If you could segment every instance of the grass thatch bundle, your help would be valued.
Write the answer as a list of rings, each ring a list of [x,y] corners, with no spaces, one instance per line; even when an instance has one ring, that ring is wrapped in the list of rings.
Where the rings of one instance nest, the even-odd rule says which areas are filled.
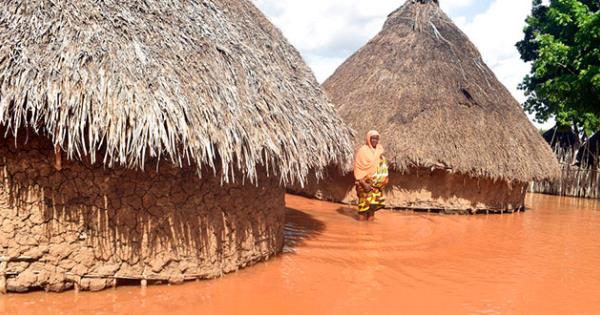
[[[551,150],[527,118],[519,104],[485,64],[477,49],[441,9],[436,1],[410,0],[391,14],[380,33],[346,61],[323,85],[345,121],[358,131],[357,144],[363,142],[363,136],[370,129],[378,129],[387,152],[386,156],[400,172],[412,167],[422,167],[444,169],[473,176],[524,182],[559,176],[559,166]]]
[[[256,178],[257,165],[275,172],[285,181],[304,178],[309,169],[318,169],[330,163],[343,163],[351,154],[350,134],[322,93],[313,75],[298,53],[272,24],[247,0],[165,1],[153,0],[94,1],[90,0],[30,1],[3,1],[0,10],[0,125],[13,134],[25,126],[46,135],[73,159],[90,157],[92,162],[100,160],[108,166],[118,165],[141,169],[150,158],[165,158],[178,165],[190,163],[200,167],[207,165],[222,172],[224,180],[229,180],[236,171],[251,179]]]

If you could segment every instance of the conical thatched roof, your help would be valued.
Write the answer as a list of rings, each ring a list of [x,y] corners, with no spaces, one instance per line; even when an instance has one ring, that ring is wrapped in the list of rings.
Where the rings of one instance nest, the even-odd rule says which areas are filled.
[[[387,151],[386,156],[400,172],[411,166],[436,167],[474,176],[523,181],[559,176],[559,166],[549,147],[528,120],[521,107],[485,64],[476,48],[439,7],[436,0],[409,0],[400,8],[391,14],[380,33],[346,61],[323,85],[342,116],[358,133],[357,143],[363,143],[363,135],[370,129],[376,129],[380,132]]]
[[[351,154],[350,134],[322,93],[313,75],[298,53],[260,12],[247,0],[164,1],[154,0],[94,1],[90,0],[30,1],[4,1],[0,8],[0,125],[15,134],[20,127],[29,127],[48,136],[65,150],[72,159],[88,155],[111,166],[143,167],[148,158],[161,156],[179,165],[190,162],[200,167],[207,164],[223,171],[226,180],[234,171],[254,179],[257,165],[266,165],[284,179],[302,179],[309,169],[317,169],[329,163],[340,163]]]
[[[578,149],[581,143],[579,136],[571,127],[560,127],[557,125],[547,131],[542,135],[544,139],[552,148],[559,147],[563,149]]]

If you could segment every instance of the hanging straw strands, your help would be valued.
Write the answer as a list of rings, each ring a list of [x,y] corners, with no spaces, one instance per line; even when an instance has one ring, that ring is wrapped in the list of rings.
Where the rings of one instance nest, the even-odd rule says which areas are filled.
[[[351,154],[351,132],[341,121],[321,91],[317,81],[298,53],[257,9],[247,0],[163,1],[156,0],[58,1],[6,1],[0,9],[0,126],[15,136],[24,126],[47,136],[64,150],[69,159],[89,158],[93,162],[100,161],[109,167],[118,166],[143,169],[149,159],[165,159],[179,166],[188,163],[196,164],[199,172],[207,164],[227,182],[242,173],[246,179],[256,180],[257,167],[262,166],[277,174],[284,183],[303,179],[310,169],[318,170],[329,164],[346,164]]]

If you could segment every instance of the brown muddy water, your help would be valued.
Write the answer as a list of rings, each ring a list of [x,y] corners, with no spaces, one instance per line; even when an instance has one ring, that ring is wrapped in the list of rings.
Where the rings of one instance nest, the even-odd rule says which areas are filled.
[[[527,200],[530,212],[506,215],[474,216],[444,216],[380,211],[374,223],[358,222],[353,218],[353,208],[287,195],[286,247],[283,254],[271,260],[216,280],[188,283],[178,286],[120,287],[97,293],[74,293],[50,294],[41,292],[0,296],[0,314],[308,314],[600,314],[600,202],[539,195],[530,195]]]

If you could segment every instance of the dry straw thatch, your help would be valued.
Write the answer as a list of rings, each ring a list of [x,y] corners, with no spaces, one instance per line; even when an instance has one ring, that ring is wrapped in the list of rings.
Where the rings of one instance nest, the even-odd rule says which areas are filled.
[[[370,129],[376,129],[380,132],[387,151],[387,157],[399,172],[413,166],[440,168],[473,176],[525,182],[559,176],[559,166],[551,150],[527,118],[519,104],[485,64],[476,48],[433,0],[409,0],[389,17],[380,33],[346,61],[323,85],[345,121],[359,133],[358,142],[363,142],[362,136]]]
[[[343,164],[351,154],[351,135],[327,101],[313,75],[298,53],[272,24],[247,0],[162,1],[158,0],[74,0],[54,1],[31,0],[27,1],[3,1],[0,10],[0,126],[14,135],[24,126],[47,136],[73,159],[88,157],[111,167],[116,165],[143,169],[145,162],[152,158],[167,159],[179,166],[188,163],[197,165],[200,170],[205,164],[222,173],[227,182],[236,171],[251,179],[256,178],[256,168],[261,165],[278,174],[284,182],[303,178],[310,169],[318,169],[330,163]]]

